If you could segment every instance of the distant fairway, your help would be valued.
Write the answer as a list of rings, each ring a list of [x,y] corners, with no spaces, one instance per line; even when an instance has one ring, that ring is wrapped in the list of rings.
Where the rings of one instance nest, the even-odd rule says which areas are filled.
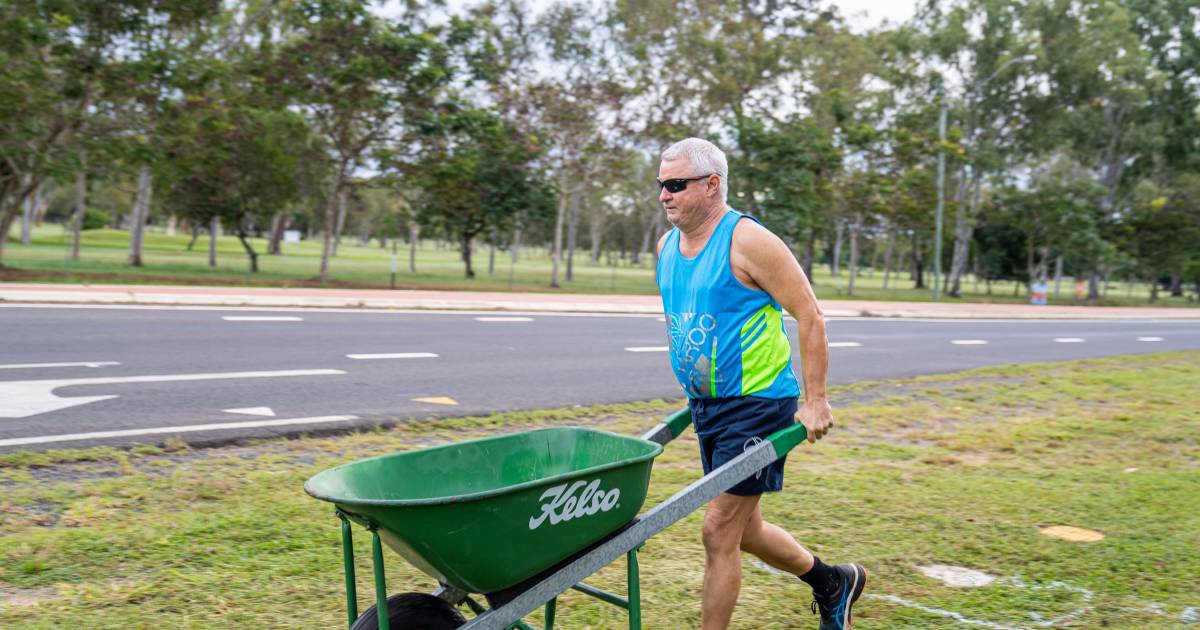
[[[168,235],[153,231],[145,235],[144,267],[134,268],[126,264],[129,236],[127,231],[103,229],[84,232],[80,262],[69,261],[70,233],[60,225],[48,225],[35,229],[33,243],[27,247],[10,238],[3,262],[18,271],[0,272],[0,279],[42,282],[137,284],[261,285],[274,286],[316,285],[322,246],[319,238],[296,244],[283,244],[283,256],[266,256],[266,239],[250,239],[259,257],[260,273],[250,274],[247,254],[235,235],[218,238],[217,267],[208,267],[208,238],[202,235],[188,252],[189,234]],[[399,244],[397,288],[413,288],[500,291],[550,291],[551,261],[545,247],[525,247],[514,265],[508,252],[496,251],[494,274],[488,275],[489,248],[481,244],[472,259],[477,278],[468,280],[456,245],[423,240],[418,248],[415,273],[408,272],[408,245]],[[575,253],[574,280],[566,282],[565,261],[560,270],[561,292],[587,293],[656,294],[652,257],[645,257],[638,267],[603,254],[596,266],[590,263],[590,250],[580,250]],[[393,251],[378,246],[378,240],[364,246],[357,238],[344,237],[338,256],[331,261],[329,287],[389,288]],[[853,298],[871,300],[930,301],[930,289],[915,290],[907,270],[891,274],[888,289],[883,289],[884,270],[864,267],[857,280]],[[964,280],[962,300],[943,298],[947,301],[1027,302],[1023,288],[1012,282],[994,283],[989,296],[985,284],[969,276]],[[832,276],[828,263],[814,268],[814,286],[820,299],[847,297],[848,273],[844,265],[839,277]],[[1149,297],[1149,285],[1111,282],[1104,305],[1145,304]],[[1049,285],[1051,304],[1074,304],[1074,279],[1064,277],[1059,298],[1053,295],[1053,281]],[[1170,298],[1160,290],[1158,306],[1195,306],[1185,298]],[[932,283],[932,270],[926,270],[926,283]]]

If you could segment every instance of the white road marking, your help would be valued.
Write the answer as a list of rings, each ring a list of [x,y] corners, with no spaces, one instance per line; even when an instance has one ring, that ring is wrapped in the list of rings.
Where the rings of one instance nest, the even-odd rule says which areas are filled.
[[[437,358],[438,354],[425,352],[415,352],[411,353],[390,353],[368,354],[351,354],[345,355],[349,358],[359,360],[405,359],[410,358]]]
[[[223,316],[222,319],[226,321],[249,322],[270,322],[293,321],[303,321],[304,318],[292,316]]]
[[[829,342],[827,346],[831,348],[840,347],[860,347],[863,345],[858,342]]]
[[[952,340],[951,343],[955,345],[986,345],[989,343],[987,340],[973,339],[961,339],[957,340]]]
[[[84,367],[95,368],[120,365],[120,362],[108,361],[101,361],[97,362],[68,362],[46,363],[14,364],[0,365],[0,369],[29,369],[40,368],[63,367]]]
[[[14,381],[0,382],[0,418],[22,418],[117,397],[116,395],[91,396],[60,398],[53,393],[56,388],[79,385],[121,384],[262,378],[301,376],[340,375],[347,372],[330,369],[310,369],[306,370],[290,370],[160,375],[95,378]]]
[[[0,447],[25,445],[121,437],[223,430],[233,430],[266,427],[291,426],[307,424],[338,423],[356,420],[356,416],[349,415],[345,416],[324,416],[271,420],[191,425],[124,430],[41,436],[0,440]]]
[[[476,321],[485,322],[529,322],[533,321],[533,317],[507,316],[486,316],[482,317],[475,317]]]
[[[1160,342],[1165,339],[1162,337],[1158,337],[1151,336],[1147,337],[1138,337],[1137,340],[1143,342]]]
[[[668,346],[648,346],[646,347],[628,347],[624,348],[626,351],[639,353],[644,352],[668,352]]]
[[[1054,338],[1053,342],[1060,343],[1082,343],[1086,341],[1084,338],[1072,337],[1063,337],[1059,338]]]
[[[252,407],[250,408],[242,408],[226,409],[221,411],[226,413],[230,413],[271,417],[275,417],[276,415],[274,411],[269,407]]]

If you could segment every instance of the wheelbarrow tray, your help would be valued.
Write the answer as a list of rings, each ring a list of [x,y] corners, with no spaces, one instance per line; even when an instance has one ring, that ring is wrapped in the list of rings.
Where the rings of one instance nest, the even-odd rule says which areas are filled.
[[[654,458],[662,451],[662,445],[646,440],[583,428],[566,427],[543,429],[457,443],[356,461],[320,473],[306,482],[305,492],[377,527],[381,540],[417,568],[444,583],[467,592],[488,593],[499,591],[531,578],[631,521],[644,504]]]

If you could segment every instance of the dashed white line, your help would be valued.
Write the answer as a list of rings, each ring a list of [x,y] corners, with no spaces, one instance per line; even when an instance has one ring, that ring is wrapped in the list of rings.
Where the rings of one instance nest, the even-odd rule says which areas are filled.
[[[961,339],[957,340],[952,340],[951,343],[955,345],[986,345],[989,343],[987,340],[973,339]]]
[[[529,322],[533,321],[533,317],[508,317],[492,316],[490,317],[487,316],[483,317],[475,317],[476,321],[485,322]]]
[[[0,365],[0,369],[29,369],[40,368],[63,367],[84,367],[95,368],[120,365],[120,362],[108,361],[101,361],[97,362],[66,362],[46,363],[14,364]]]
[[[303,321],[303,318],[294,316],[223,316],[222,319],[226,321],[249,322],[264,322]]]
[[[349,359],[364,360],[401,359],[418,358],[437,358],[439,355],[427,352],[413,352],[409,353],[389,353],[367,354],[350,354],[346,355]]]
[[[1086,341],[1084,338],[1072,337],[1062,337],[1058,338],[1054,338],[1053,341],[1057,343],[1082,343]]]
[[[649,346],[647,347],[626,347],[625,350],[631,352],[668,352],[668,346]]]
[[[223,430],[233,430],[266,427],[289,426],[308,424],[338,423],[356,420],[357,416],[347,415],[345,416],[321,416],[273,420],[187,425],[172,427],[159,427],[139,429],[39,436],[7,439],[0,440],[0,447],[13,446],[121,437],[133,437],[137,436]]]
[[[863,345],[858,342],[829,342],[827,346],[831,348],[842,347],[860,347]]]
[[[1147,337],[1138,337],[1137,340],[1143,342],[1160,342],[1165,339],[1162,337],[1158,337],[1151,336]]]

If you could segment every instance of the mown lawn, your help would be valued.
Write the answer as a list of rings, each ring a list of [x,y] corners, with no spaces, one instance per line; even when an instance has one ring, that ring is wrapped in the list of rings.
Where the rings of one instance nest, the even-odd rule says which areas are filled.
[[[799,446],[789,459],[785,492],[764,499],[764,512],[828,561],[861,561],[872,574],[867,596],[858,607],[856,629],[1007,628],[1181,628],[1200,608],[1200,411],[1195,392],[1200,379],[1200,353],[1191,352],[975,370],[951,375],[872,383],[833,389],[839,428],[820,444]],[[330,508],[302,493],[304,479],[337,463],[380,453],[544,425],[576,423],[634,435],[680,404],[676,400],[463,419],[413,421],[370,433],[193,450],[175,441],[172,447],[17,454],[0,457],[0,624],[7,628],[216,628],[332,628],[344,624],[338,526]],[[640,557],[647,628],[697,628],[703,559],[698,512],[649,541]],[[806,589],[794,579],[763,570],[747,557],[743,591],[733,625],[738,628],[815,628]],[[648,505],[661,501],[700,475],[691,431],[670,445],[655,464]],[[624,623],[617,609],[571,592],[559,602],[559,628],[620,628]],[[923,575],[917,568],[936,563],[984,571],[998,580],[978,588],[951,587]],[[433,582],[387,551],[391,590],[432,590]],[[1052,524],[1083,527],[1105,535],[1099,542],[1068,542],[1039,533]],[[368,536],[357,536],[361,595],[370,594]],[[597,586],[623,591],[623,562],[592,578]]]
[[[129,236],[125,231],[105,229],[84,232],[80,262],[69,261],[70,234],[60,226],[46,225],[35,230],[32,245],[25,246],[14,240],[7,243],[4,263],[18,271],[0,272],[0,279],[45,282],[139,284],[155,283],[172,284],[316,286],[321,250],[320,240],[283,245],[283,256],[267,256],[265,239],[250,239],[259,255],[260,273],[248,273],[248,257],[239,241],[231,235],[218,239],[217,267],[208,267],[208,237],[199,238],[191,252],[186,249],[191,237],[182,233],[170,236],[154,231],[146,233],[144,267],[136,268],[126,265]],[[506,252],[497,251],[493,275],[488,273],[488,249],[482,245],[472,261],[478,277],[466,280],[458,249],[450,245],[424,240],[418,249],[415,273],[408,271],[408,249],[399,245],[396,287],[494,291],[550,291],[551,262],[545,248],[526,248],[516,264]],[[624,260],[610,265],[606,255],[592,266],[589,249],[576,252],[573,281],[565,281],[565,268],[560,271],[561,292],[651,294],[657,291],[649,258],[637,267]],[[332,261],[328,286],[384,288],[391,286],[392,250],[378,248],[378,242],[365,246],[348,236]],[[930,289],[913,289],[907,272],[890,275],[887,289],[883,288],[884,271],[865,268],[857,279],[853,298],[871,300],[930,301]],[[996,283],[990,295],[985,284],[968,277],[963,286],[963,298],[943,300],[975,302],[1027,302],[1024,289],[1012,283]],[[847,271],[834,278],[828,264],[814,268],[814,285],[820,299],[847,297]],[[1149,285],[1112,281],[1103,305],[1147,304]],[[1074,304],[1074,281],[1065,277],[1056,298],[1050,284],[1051,304]],[[1160,291],[1159,306],[1197,306],[1185,298],[1172,298]],[[927,282],[932,282],[932,270],[928,270]]]

